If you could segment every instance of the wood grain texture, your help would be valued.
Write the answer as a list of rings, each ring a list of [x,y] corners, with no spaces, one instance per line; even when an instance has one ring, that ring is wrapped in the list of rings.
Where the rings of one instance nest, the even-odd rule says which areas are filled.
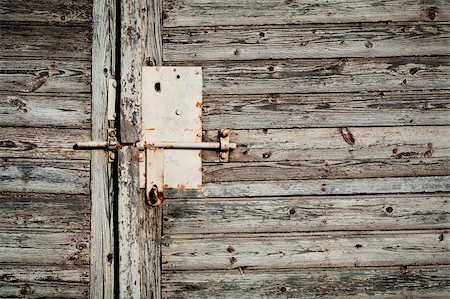
[[[300,269],[312,267],[347,267],[421,265],[448,265],[449,249],[448,233],[444,231],[427,232],[411,231],[394,233],[376,232],[351,234],[347,232],[343,233],[290,234],[267,234],[231,236],[218,235],[206,238],[202,235],[168,236],[163,240],[163,270],[195,270],[246,269]]]
[[[91,75],[91,69],[90,62],[85,61],[50,60],[45,59],[33,60],[29,59],[25,61],[21,58],[2,58],[2,62],[0,65],[0,91],[35,93],[90,93]]]
[[[51,0],[33,1],[33,2],[25,0],[0,0],[0,18],[1,22],[25,22],[48,23],[77,24],[82,24],[91,23],[92,19],[93,0],[80,0],[76,1],[66,0]]]
[[[0,129],[0,158],[19,158],[42,159],[75,160],[90,160],[90,152],[85,150],[74,150],[73,146],[76,142],[90,139],[90,131],[83,129],[67,129],[37,128],[19,127],[4,127]]]
[[[89,265],[89,232],[70,232],[70,229],[65,232],[57,232],[50,230],[50,231],[0,232],[0,265],[22,266],[29,265],[46,265],[50,266],[59,265],[76,265],[78,266]]]
[[[351,134],[354,142],[346,141],[340,128],[283,129],[237,130],[231,132],[230,139],[238,144],[238,148],[230,153],[230,161],[234,162],[267,161],[294,161],[317,160],[327,161],[340,160],[389,159],[413,159],[430,157],[446,159],[449,155],[450,139],[448,126],[431,126],[409,127],[346,127],[347,134]],[[217,153],[203,151],[203,161],[218,161]],[[217,140],[217,131],[208,131],[203,138],[207,141]]]
[[[139,152],[136,147],[128,146],[124,146],[118,152],[118,229],[119,263],[118,267],[119,293],[119,298],[140,298],[141,291],[140,284],[140,252],[142,249],[139,242],[141,229],[139,216],[140,196],[138,195],[139,185],[139,170],[138,166]]]
[[[450,158],[444,158],[390,159],[379,159],[359,160],[355,159],[341,160],[314,160],[290,162],[252,162],[242,163],[204,164],[203,169],[204,173],[203,182],[207,183],[211,182],[215,183],[239,181],[265,181],[315,179],[354,178],[385,177],[450,175]]]
[[[258,198],[247,199],[243,198],[185,200],[181,199],[173,199],[165,201],[164,210],[164,234],[169,236],[194,233],[203,234],[214,234],[227,233],[231,234],[246,233],[282,233],[330,231],[379,230],[436,229],[446,229],[450,228],[449,201],[449,194],[421,194],[399,195],[387,195],[333,196],[314,197],[308,196]]]
[[[54,297],[57,293],[59,298],[87,298],[89,295],[89,268],[80,266],[70,268],[70,266],[10,266],[2,265],[0,272],[0,298],[45,298]]]
[[[141,191],[139,195],[141,199],[139,209],[139,215],[141,227],[140,240],[140,262],[141,296],[145,298],[157,299],[161,299],[161,246],[162,224],[162,206],[156,207],[150,207],[146,205],[144,200],[145,194]],[[162,65],[162,19],[161,8],[163,0],[147,0],[142,2],[142,28],[141,32],[142,36],[142,66],[158,66]]]
[[[387,92],[362,94],[286,94],[252,95],[226,95],[218,96],[210,95],[205,98],[203,103],[204,129],[209,130],[217,130],[223,128],[240,129],[319,127],[366,126],[429,125],[441,125],[450,124],[450,95],[445,92],[434,91],[427,93],[422,92],[408,93],[391,93]]]
[[[117,253],[114,249],[114,230],[113,187],[112,169],[113,165],[109,163],[109,152],[98,151],[92,151],[91,164],[91,239],[90,282],[90,298],[99,298],[112,299],[114,295],[114,284],[116,280],[114,265],[117,265],[118,258]],[[109,126],[107,118],[108,96],[108,77],[115,77],[116,49],[116,0],[94,0],[93,5],[93,32],[92,57],[92,141],[106,141]]]
[[[0,24],[0,30],[2,39],[0,41],[0,57],[23,57],[70,58],[90,60],[91,54],[92,35],[90,27],[47,26],[40,26],[20,24]]]
[[[448,21],[450,17],[448,2],[444,0],[432,0],[425,3],[419,0],[398,0],[386,2],[381,2],[374,0],[364,0],[352,1],[351,8],[345,0],[321,1],[272,0],[254,1],[230,0],[211,1],[205,0],[188,0],[184,1],[168,0],[164,2],[164,27],[223,26],[248,25],[286,25],[316,23],[382,22],[396,21],[429,22]]]
[[[364,26],[358,24],[351,26],[341,26],[319,25],[311,27],[301,27],[293,26],[277,28],[269,27],[254,28],[256,26],[231,28],[211,29],[166,30],[164,34],[164,61],[204,61],[217,60],[221,61],[252,60],[319,58],[374,57],[447,55],[450,44],[449,26],[445,24],[427,24],[407,23],[400,25],[371,24]]]
[[[236,182],[208,183],[204,185],[203,189],[197,190],[191,190],[165,189],[165,198],[206,198],[215,197],[219,198],[242,197],[266,197],[289,196],[318,195],[341,195],[364,194],[387,194],[420,193],[450,192],[450,176],[430,176],[428,177],[404,177],[382,178],[348,179],[325,179],[303,180],[275,181],[252,181]]]
[[[394,298],[411,297],[434,298],[447,298],[450,291],[448,276],[449,266],[415,267],[407,267],[364,268],[316,269],[308,269],[278,272],[274,271],[261,272],[244,270],[242,275],[236,270],[220,272],[216,271],[186,272],[168,272],[163,275],[163,296],[169,298],[279,298],[340,298],[344,297],[371,298]]]
[[[134,143],[140,140],[141,130],[141,84],[142,62],[142,55],[143,51],[141,45],[142,42],[141,37],[141,1],[131,1],[121,2],[120,54],[121,73],[120,76],[120,133],[119,138],[122,143]]]
[[[330,59],[315,60],[311,59],[299,60],[270,60],[235,62],[228,61],[225,66],[224,62],[207,62],[195,63],[203,67],[204,94],[260,94],[283,93],[305,93],[392,91],[404,91],[442,89],[447,89],[450,78],[449,58],[445,57],[394,57],[392,58],[368,58],[360,59],[356,58]],[[191,65],[192,62],[181,62],[174,65]]]
[[[17,127],[32,127],[36,128],[43,127],[55,127],[78,128],[89,129],[91,120],[90,111],[90,97],[86,97],[82,95],[68,95],[60,96],[50,94],[36,95],[31,95],[13,92],[14,93],[0,93],[0,126]]]
[[[1,192],[0,197],[0,230],[5,232],[12,231],[40,230],[60,232],[69,230],[72,231],[85,231],[89,230],[90,223],[89,219],[90,211],[90,201],[88,196],[83,195],[50,194],[28,193],[17,193]]]
[[[60,161],[54,160],[2,159],[0,162],[0,192],[26,192],[43,193],[66,194],[89,194],[89,163],[85,161],[68,161],[70,160]]]

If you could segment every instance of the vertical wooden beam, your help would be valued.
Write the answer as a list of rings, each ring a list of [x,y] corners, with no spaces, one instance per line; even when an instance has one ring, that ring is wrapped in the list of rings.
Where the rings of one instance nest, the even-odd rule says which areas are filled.
[[[120,87],[121,91],[120,104],[120,139],[121,143],[128,144],[138,142],[140,138],[141,126],[141,111],[140,106],[141,84],[142,51],[141,44],[141,1],[133,0],[121,1],[121,11],[120,58],[121,72]]]
[[[142,199],[141,204],[140,217],[142,225],[142,231],[140,243],[143,247],[141,254],[141,283],[142,281],[141,291],[144,298],[161,299],[161,248],[162,226],[162,205],[157,207],[147,207]],[[162,0],[143,0],[142,15],[142,47],[143,51],[142,64],[148,66],[153,66],[162,65]]]
[[[112,198],[111,181],[112,170],[108,160],[108,153],[101,151],[92,151],[91,163],[91,264],[90,298],[114,298],[114,243]],[[107,79],[110,74],[114,74],[115,56],[115,0],[94,0],[93,7],[93,29],[92,62],[92,141],[105,141],[107,137],[108,122],[107,117]]]

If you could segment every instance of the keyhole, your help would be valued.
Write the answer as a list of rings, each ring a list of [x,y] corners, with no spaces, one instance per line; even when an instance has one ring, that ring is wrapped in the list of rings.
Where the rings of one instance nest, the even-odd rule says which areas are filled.
[[[161,83],[160,82],[156,82],[154,87],[156,92],[161,92]]]

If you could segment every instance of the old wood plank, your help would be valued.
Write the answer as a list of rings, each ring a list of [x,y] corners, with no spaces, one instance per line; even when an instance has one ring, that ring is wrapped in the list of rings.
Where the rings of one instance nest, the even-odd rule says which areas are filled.
[[[16,193],[0,192],[0,231],[13,231],[33,229],[33,230],[60,231],[65,231],[69,230],[74,231],[89,230],[90,202],[89,197],[85,195],[49,194],[29,193]]]
[[[141,200],[139,208],[139,215],[142,233],[140,235],[140,246],[141,296],[146,298],[161,299],[161,246],[162,224],[162,206],[156,207],[149,207]],[[142,65],[147,66],[158,66],[162,65],[162,50],[163,46],[162,37],[162,0],[147,0],[142,2],[144,8],[142,11],[142,28],[141,32],[142,36]],[[143,199],[145,194],[140,191],[140,198]]]
[[[90,62],[86,61],[79,61],[71,60],[71,61],[56,59],[54,60],[40,59],[33,60],[29,59],[25,61],[21,58],[3,58],[0,67],[0,90],[4,91],[34,93],[89,93],[91,81],[91,69]]]
[[[79,141],[90,139],[90,132],[85,129],[58,129],[46,128],[12,127],[0,127],[0,158],[16,158],[49,159],[78,160],[90,160],[90,151],[74,150],[74,144]]]
[[[67,194],[89,194],[89,163],[86,161],[75,161],[40,160],[2,159],[0,162],[0,192],[25,192]]]
[[[118,193],[118,231],[119,263],[118,267],[119,291],[119,298],[140,298],[141,291],[140,272],[140,244],[139,240],[141,231],[139,213],[140,202],[140,197],[138,193],[139,187],[139,170],[138,166],[139,152],[136,147],[129,146],[125,146],[118,150],[118,176],[119,180]]]
[[[91,162],[91,207],[92,211],[91,218],[91,229],[90,298],[103,298],[112,299],[114,295],[114,283],[117,279],[113,265],[117,264],[118,257],[114,247],[114,230],[113,191],[112,166],[109,162],[109,153],[102,151],[92,151]],[[92,140],[99,141],[106,141],[109,126],[107,118],[108,78],[116,76],[115,66],[116,60],[116,0],[94,0],[93,5],[93,32],[92,55]]]
[[[316,269],[308,269],[289,271],[270,271],[264,272],[243,270],[241,275],[238,270],[224,271],[172,272],[164,273],[163,280],[163,296],[169,298],[289,298],[331,298],[354,297],[361,298],[410,297],[447,298],[450,291],[448,276],[450,270],[449,266],[430,266],[414,267],[364,268]]]
[[[306,127],[377,126],[420,125],[439,125],[450,124],[450,95],[445,92],[434,91],[430,93],[417,92],[413,93],[393,93],[343,94],[287,94],[253,95],[207,96],[203,103],[204,129],[211,130],[225,128],[240,129],[283,128]]]
[[[0,126],[21,127],[54,127],[81,128],[89,129],[91,125],[90,106],[90,97],[85,97],[82,95],[66,95],[62,96],[49,94],[45,95],[32,95],[17,93],[0,93]]]
[[[93,0],[80,0],[76,1],[66,0],[52,0],[38,1],[16,0],[0,0],[0,18],[1,22],[26,22],[75,24],[84,24],[92,22],[92,16]]]
[[[2,265],[0,269],[0,298],[44,298],[87,298],[89,295],[89,267],[78,265],[50,265],[40,266],[36,265],[28,266],[16,265],[10,266],[6,265]]]
[[[18,265],[22,266],[29,265],[73,265],[80,266],[89,264],[89,232],[57,232],[51,230],[47,231],[34,231],[18,232],[12,231],[4,232],[0,232],[0,265]]]
[[[141,84],[142,58],[141,35],[141,1],[126,1],[121,3],[121,7],[120,60],[121,67],[120,84],[120,139],[122,143],[134,143],[140,140],[141,130]]]
[[[448,21],[450,17],[448,2],[444,0],[432,0],[425,3],[419,0],[397,0],[385,2],[361,0],[353,1],[350,7],[346,1],[339,0],[327,1],[323,0],[319,1],[310,0],[306,1],[264,0],[258,1],[225,0],[212,2],[207,0],[188,0],[184,1],[168,0],[164,2],[164,27],[218,26],[243,25],[266,25],[271,24],[285,25],[315,23],[337,23],[360,22],[419,21],[431,22]]]
[[[225,182],[221,183],[205,183],[203,189],[197,190],[189,190],[167,189],[165,192],[165,198],[195,198],[216,197],[220,198],[241,197],[264,197],[287,196],[320,195],[340,195],[363,194],[387,194],[420,193],[450,192],[450,176],[430,176],[428,177],[404,177],[382,178],[344,179],[325,179],[303,180],[269,181]]]
[[[386,24],[343,26],[317,25],[313,27],[263,28],[258,28],[254,26],[228,29],[208,29],[166,30],[164,34],[164,60],[169,61],[242,60],[275,59],[328,58],[357,57],[374,57],[447,55],[450,44],[449,26],[445,24]]]
[[[281,232],[286,233],[324,231],[370,230],[445,229],[450,227],[449,202],[449,194],[379,195],[304,197],[291,197],[287,198],[279,197],[246,199],[245,198],[185,200],[181,199],[167,200],[164,206],[164,234],[169,236],[174,235],[195,233],[199,234],[226,233],[234,234],[239,233],[270,233]]]
[[[437,56],[439,57],[403,57],[381,58],[357,58],[327,59],[315,60],[311,59],[299,60],[264,60],[236,62],[227,61],[226,65],[220,61],[196,63],[203,67],[204,93],[209,94],[256,94],[289,93],[361,92],[378,91],[405,91],[439,89],[448,89],[448,82],[450,78],[449,61],[447,57]],[[191,65],[193,62],[181,62],[174,65]]]
[[[289,162],[257,162],[212,164],[208,163],[203,165],[204,176],[203,177],[203,183],[214,182],[212,183],[239,181],[256,181],[265,180],[269,181],[284,180],[310,179],[355,178],[384,177],[446,175],[450,174],[450,158],[433,158],[425,157],[416,159],[375,159],[359,160],[355,159],[341,160],[313,160]]]
[[[245,269],[299,269],[313,267],[338,267],[428,265],[448,264],[450,254],[448,236],[447,231],[429,231],[425,232],[415,231],[358,233],[353,234],[346,232],[303,234],[278,234],[238,235],[226,236],[222,235],[207,237],[203,235],[175,236],[167,236],[163,242],[163,270],[193,270]]]
[[[230,162],[266,161],[345,160],[384,159],[410,159],[430,157],[441,158],[448,158],[450,150],[450,137],[448,133],[450,129],[448,126],[432,126],[410,127],[366,127],[326,128],[288,129],[232,130],[230,137],[232,141],[237,143],[238,148],[230,153]],[[203,161],[218,161],[217,153],[203,151]],[[217,140],[217,131],[208,131],[203,138],[207,141]]]
[[[92,35],[90,27],[86,27],[48,26],[39,26],[24,24],[0,24],[0,31],[2,35],[0,42],[0,57],[20,57],[73,58],[90,60],[91,54],[91,41]]]

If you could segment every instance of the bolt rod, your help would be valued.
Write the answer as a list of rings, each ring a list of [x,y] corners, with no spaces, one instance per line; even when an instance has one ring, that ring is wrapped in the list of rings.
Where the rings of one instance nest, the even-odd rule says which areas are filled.
[[[143,150],[146,148],[181,149],[214,149],[221,150],[221,144],[218,142],[197,142],[199,143],[191,142],[193,143],[185,142],[154,142],[152,143],[148,143],[144,145],[138,143],[137,147],[139,150]],[[78,149],[92,149],[99,148],[103,149],[118,148],[122,146],[118,143],[107,144],[107,142],[99,141],[87,141],[83,142],[79,142],[74,146]],[[233,151],[237,147],[236,143],[229,143],[229,149]]]

